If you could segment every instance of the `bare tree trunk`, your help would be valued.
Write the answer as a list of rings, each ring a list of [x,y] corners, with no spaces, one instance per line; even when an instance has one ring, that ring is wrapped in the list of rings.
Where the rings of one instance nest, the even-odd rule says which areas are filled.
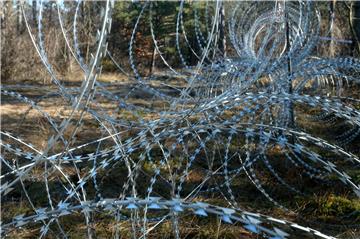
[[[49,23],[52,24],[52,16],[53,8],[52,10],[53,4],[53,3],[51,0],[49,3],[49,13],[50,11],[49,16]]]
[[[20,5],[18,2],[16,7],[17,9],[17,23],[16,25],[17,33],[19,36],[22,32],[22,26],[21,28],[22,22],[22,15],[20,7]]]
[[[6,19],[5,14],[6,16],[6,12],[8,9],[8,3],[9,2],[5,1],[6,2],[0,1],[0,10],[1,8],[0,15],[1,13],[0,19],[1,25],[1,29],[4,29],[6,26]]]
[[[155,43],[154,43],[152,55],[150,65],[149,71],[149,75],[150,75],[154,72],[156,56],[157,53]],[[158,27],[156,26],[159,26],[160,22],[160,16],[156,15],[154,21],[155,19],[154,26]]]
[[[291,47],[290,43],[290,29],[288,15],[286,7],[285,7],[284,11],[285,9],[286,33],[286,53],[288,53],[289,52]],[[287,60],[288,80],[288,87],[287,92],[288,94],[292,94],[293,93],[292,84],[292,77],[291,79],[292,71],[292,64],[290,56],[288,56]],[[288,105],[288,127],[294,127],[294,114],[293,103],[290,98]]]
[[[90,39],[91,41],[90,37],[91,33],[90,35],[90,30],[89,30],[91,27],[91,18],[92,12],[90,8],[86,9],[88,10],[88,15],[86,19],[86,25],[85,25],[87,30],[86,31],[86,36],[85,36],[87,40],[86,47],[86,55],[85,57],[87,63],[89,59],[90,49],[90,43],[91,45]],[[84,4],[86,3],[84,2],[83,2]],[[84,8],[85,10],[85,7]],[[85,24],[85,21],[84,22]]]
[[[220,15],[219,38],[219,49],[223,56],[224,57],[226,57],[226,45],[225,28],[226,28],[225,23],[225,8],[223,3],[222,2],[220,9]]]
[[[335,21],[334,19],[333,25],[331,31],[330,49],[330,57],[334,57],[335,55],[335,47],[334,38],[336,37],[335,34],[334,29],[335,31]],[[334,0],[330,2],[330,10],[332,15],[331,17],[335,16],[336,2],[336,0]]]
[[[356,1],[354,1],[351,3],[350,16],[350,20],[351,28],[354,40],[355,47],[357,50],[359,55],[360,53],[360,2]]]
[[[156,52],[157,54],[156,47],[154,46],[152,55],[150,67],[149,71],[149,75],[151,75],[153,73],[155,66]]]
[[[35,26],[37,22],[36,18],[37,20],[37,1],[35,0],[33,1],[32,2],[32,11],[33,23]]]

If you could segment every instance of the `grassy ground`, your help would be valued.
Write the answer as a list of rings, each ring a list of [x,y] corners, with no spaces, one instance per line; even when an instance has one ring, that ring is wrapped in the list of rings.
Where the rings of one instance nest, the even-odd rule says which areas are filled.
[[[360,200],[353,195],[349,189],[345,187],[335,178],[329,177],[322,181],[307,178],[300,174],[296,168],[286,168],[284,164],[284,158],[274,150],[267,155],[271,163],[278,171],[285,181],[303,191],[307,195],[296,195],[281,187],[274,177],[260,164],[256,164],[255,171],[267,190],[280,202],[293,212],[288,212],[280,209],[267,200],[249,181],[244,174],[240,174],[232,183],[232,189],[240,206],[249,211],[259,212],[276,217],[291,220],[318,229],[323,232],[346,239],[360,238],[360,233],[356,225],[360,226]],[[20,137],[26,142],[30,142],[38,149],[43,149],[46,145],[46,141],[54,133],[44,115],[12,97],[2,97],[1,118],[2,129]],[[259,238],[246,231],[238,224],[230,225],[224,224],[217,218],[213,217],[204,219],[188,215],[184,215],[180,225],[180,231],[183,238]],[[52,116],[58,123],[70,114],[70,109],[62,98],[55,94],[56,90],[52,85],[38,85],[28,82],[31,87],[24,87],[14,84],[6,84],[5,88],[16,91],[37,102],[44,112]],[[2,199],[2,221],[7,221],[17,214],[33,212],[21,188],[20,187]],[[110,197],[115,195],[122,190],[123,181],[127,178],[127,172],[124,165],[117,165],[107,171],[99,172],[104,176],[100,183],[104,195]],[[311,110],[303,107],[296,107],[299,117],[297,121],[299,128],[305,127],[314,135],[331,140],[337,134],[345,129],[332,128],[329,132],[329,125],[309,122],[306,116]],[[24,184],[36,207],[47,205],[47,201],[43,179],[41,175],[43,168],[39,168],[32,171],[32,177],[25,180]],[[86,228],[83,217],[79,212],[59,219],[70,238],[86,238]],[[98,238],[111,238],[115,232],[115,222],[112,217],[104,213],[99,213],[94,216],[92,225]],[[99,125],[87,114],[84,119],[79,132],[75,136],[77,145],[102,137],[98,129]],[[116,86],[110,86],[109,90],[121,96],[130,88],[131,82],[127,82],[124,76],[114,75],[104,75],[98,81],[105,83],[116,81]],[[194,185],[202,180],[204,166],[200,162],[190,174],[189,178],[184,187],[184,192],[191,191]],[[164,222],[151,233],[149,238],[173,238],[171,222]],[[39,227],[29,227],[11,233],[7,238],[36,238],[39,233]],[[360,169],[343,162],[340,158],[333,159],[359,184],[360,178]],[[139,100],[141,92],[128,100],[135,104],[150,107],[168,107],[164,102],[151,102],[146,97]],[[150,179],[151,171],[145,167],[139,181],[139,191],[145,192]],[[99,103],[105,110],[107,114],[116,116],[115,112],[119,107],[104,98]],[[219,205],[227,205],[220,194],[215,193],[199,199]],[[121,222],[122,238],[129,238],[131,225],[127,222]],[[55,175],[49,179],[50,190],[55,192],[61,185],[56,181],[60,178]],[[135,119],[133,113],[122,110],[116,113],[130,122]],[[160,183],[153,189],[160,194],[169,195],[165,184]],[[347,148],[352,152],[358,153],[359,138]],[[136,113],[144,118],[152,119],[159,116],[140,111]],[[72,167],[63,168],[76,182],[75,172]],[[89,198],[94,198],[94,190],[91,185],[86,187]],[[8,160],[13,160],[15,156],[3,151],[3,157]],[[80,82],[70,79],[66,85],[73,86],[79,86]],[[51,153],[62,152],[62,147],[59,143]],[[70,137],[74,124],[65,133],[65,137]],[[84,172],[90,169],[91,165],[83,164]],[[50,239],[58,231],[54,225],[54,234],[49,234]],[[89,153],[91,148],[81,153]],[[55,193],[54,198],[62,198]],[[108,146],[106,141],[103,147]],[[21,147],[21,144],[13,144]]]

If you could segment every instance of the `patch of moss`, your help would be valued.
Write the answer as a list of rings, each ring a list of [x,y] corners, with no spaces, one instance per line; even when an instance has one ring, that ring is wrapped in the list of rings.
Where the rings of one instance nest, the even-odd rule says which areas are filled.
[[[303,213],[327,220],[335,220],[338,218],[342,218],[346,220],[350,220],[354,223],[360,222],[360,199],[350,199],[344,196],[339,196],[331,194],[322,196],[302,199],[305,204],[302,209]]]

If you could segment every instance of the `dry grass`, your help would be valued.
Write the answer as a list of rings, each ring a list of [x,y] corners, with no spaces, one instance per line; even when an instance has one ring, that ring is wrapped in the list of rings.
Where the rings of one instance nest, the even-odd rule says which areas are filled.
[[[278,188],[281,202],[303,214],[305,218],[311,221],[322,222],[320,226],[316,223],[309,225],[335,235],[340,233],[339,238],[347,239],[360,237],[358,229],[333,228],[331,223],[358,223],[359,217],[354,217],[342,219],[342,212],[350,210],[359,211],[359,200],[354,199],[345,193],[334,196],[322,187],[314,186],[314,180],[302,182],[310,189],[310,196],[306,197],[298,196],[288,204],[289,194],[284,188]],[[19,136],[39,149],[45,148],[48,139],[54,132],[45,118],[35,110],[30,110],[28,105],[6,98],[0,107],[2,118],[2,128]],[[238,225],[225,225],[215,218],[209,219],[199,219],[185,214],[180,227],[181,235],[185,238],[241,238],[246,239],[257,238]],[[286,219],[303,221],[304,218],[297,218],[297,214],[290,214],[275,207],[270,203],[250,184],[245,175],[241,174],[232,183],[234,192],[241,206],[250,211],[261,211],[266,214]],[[38,105],[58,123],[70,115],[71,109],[60,98],[53,96],[39,101]],[[82,216],[76,214],[60,219],[70,238],[86,238],[86,230]],[[77,144],[88,142],[101,136],[97,129],[99,125],[95,123],[89,114],[85,114],[83,123],[75,137]],[[2,218],[6,220],[17,214],[30,212],[23,194],[16,196],[17,204],[8,199],[2,202]],[[39,204],[46,199],[41,193],[44,187],[43,180],[43,167],[35,167],[31,174],[31,180],[25,182],[27,188],[35,197]],[[111,217],[102,214],[95,218],[93,224],[98,238],[108,238],[114,235],[115,223]],[[122,166],[110,168],[108,178],[101,182],[108,190],[108,195],[115,195],[121,187],[114,186],[114,182],[125,180],[127,170]],[[137,119],[132,111],[118,110],[118,106],[108,100],[100,98],[97,106],[92,103],[91,107],[102,107],[107,114],[132,121]],[[299,107],[295,109],[301,112],[298,122],[300,127],[304,124],[311,129],[313,133],[323,136],[332,137],[328,132],[324,132],[324,126],[314,123],[310,125],[305,116],[307,109]],[[99,81],[106,83],[116,81],[119,86],[114,87],[110,90],[123,94],[121,87],[124,87],[131,83],[122,75],[112,74],[107,74],[100,77]],[[153,231],[149,238],[173,238],[171,223],[166,222]],[[184,191],[190,190],[204,178],[204,172],[200,170],[192,170],[187,179]],[[7,238],[35,238],[39,233],[39,229],[30,228],[14,231]],[[150,104],[148,100],[134,97],[129,100],[132,104],[148,107],[169,107],[165,102],[155,101]],[[268,153],[271,161],[280,171],[283,160],[279,157],[280,147],[275,145]],[[267,188],[277,187],[274,178],[259,167],[257,172]],[[27,89],[18,90],[23,94],[34,99],[48,91],[44,87],[35,90]],[[281,171],[287,182],[297,182],[299,173],[295,170]],[[121,222],[122,238],[128,238],[130,234],[128,222]],[[76,173],[73,167],[66,165],[63,169],[72,180],[76,180]],[[135,112],[146,120],[153,120],[159,117],[158,113],[149,114],[142,112]],[[54,191],[61,176],[57,171],[49,179]],[[82,78],[80,74],[75,74],[66,81],[79,85]],[[213,199],[208,201],[218,205],[227,206],[225,201],[216,195]],[[65,132],[65,138],[69,139],[75,127],[75,120]],[[145,185],[149,177],[144,174],[140,179],[139,185]],[[236,151],[243,142],[239,139],[231,150]],[[226,111],[222,117],[227,118],[234,115],[234,111]],[[60,143],[54,151],[60,152],[64,149]],[[152,173],[150,165],[144,168],[145,173]],[[155,189],[160,192],[169,193],[161,186]],[[93,194],[93,189],[88,186],[89,195]],[[74,116],[76,120],[79,116],[79,111]],[[319,194],[314,193],[317,189],[321,189]],[[189,121],[197,121],[196,116]],[[47,88],[54,91],[54,87]],[[50,234],[48,238],[55,238]],[[359,174],[357,169],[354,174]]]

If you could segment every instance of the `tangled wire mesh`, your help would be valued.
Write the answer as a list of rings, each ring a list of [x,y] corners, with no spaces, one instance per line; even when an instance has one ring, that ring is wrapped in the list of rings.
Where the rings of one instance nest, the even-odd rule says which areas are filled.
[[[175,44],[177,57],[182,67],[172,65],[158,43],[154,24],[153,1],[135,2],[141,9],[135,19],[128,47],[130,72],[120,65],[108,48],[107,39],[111,31],[114,2],[108,0],[100,3],[101,16],[96,34],[96,43],[88,63],[80,46],[77,27],[81,1],[56,3],[59,28],[71,55],[82,70],[83,78],[80,86],[68,86],[60,79],[48,57],[44,41],[43,25],[44,3],[40,0],[37,11],[37,29],[29,25],[23,3],[21,9],[31,41],[55,89],[35,100],[2,86],[1,95],[26,104],[30,108],[23,114],[25,119],[33,110],[45,118],[50,135],[41,149],[5,128],[1,130],[2,165],[1,176],[1,195],[3,203],[20,194],[28,201],[25,213],[12,215],[1,223],[1,234],[6,237],[17,231],[31,228],[39,229],[39,237],[67,237],[64,218],[77,214],[77,220],[83,220],[89,238],[95,238],[95,220],[110,220],[115,224],[113,237],[152,238],[159,225],[169,222],[175,239],[182,237],[181,223],[194,215],[199,218],[199,225],[209,217],[220,218],[224,223],[236,224],[260,238],[284,239],[294,236],[300,237],[333,238],[307,226],[249,211],[240,204],[238,178],[247,178],[262,194],[266,200],[289,213],[294,211],[282,203],[276,188],[282,187],[289,195],[303,195],[307,191],[301,180],[311,179],[318,184],[314,188],[328,187],[327,178],[336,177],[344,187],[352,190],[355,197],[360,197],[360,189],[357,181],[349,176],[344,165],[359,166],[358,147],[350,145],[358,139],[360,131],[359,99],[349,94],[345,96],[343,90],[359,83],[360,60],[350,57],[323,57],[314,55],[314,50],[326,37],[321,36],[321,21],[329,21],[331,26],[334,19],[323,19],[312,1],[289,2],[285,1],[244,3],[239,1],[225,19],[221,12],[226,3],[219,1],[207,3],[205,9],[199,7],[199,2],[190,3],[193,9],[191,32],[184,25],[184,1],[172,3],[177,6]],[[139,68],[141,59],[136,52],[140,21],[147,21],[154,49],[167,69],[163,74],[154,73],[145,75]],[[126,75],[130,83],[126,85],[113,82],[104,83],[97,80],[101,74],[103,59],[110,59],[120,72]],[[38,103],[46,101],[50,94],[66,105],[66,116],[60,119],[45,111]],[[40,202],[28,188],[28,182],[37,183],[45,199]],[[64,16],[70,8],[75,9],[71,30],[65,29]],[[313,124],[324,124],[325,137],[312,129]],[[295,181],[285,176],[284,170],[295,171]],[[90,132],[97,137],[88,137],[89,132],[84,129],[84,123],[93,125]],[[189,50],[196,60],[194,65],[183,52]],[[224,33],[233,54],[224,50]],[[196,42],[189,42],[188,34],[196,34]],[[274,179],[270,187],[264,174]],[[56,106],[58,102],[48,102]],[[21,119],[18,123],[21,132]]]

